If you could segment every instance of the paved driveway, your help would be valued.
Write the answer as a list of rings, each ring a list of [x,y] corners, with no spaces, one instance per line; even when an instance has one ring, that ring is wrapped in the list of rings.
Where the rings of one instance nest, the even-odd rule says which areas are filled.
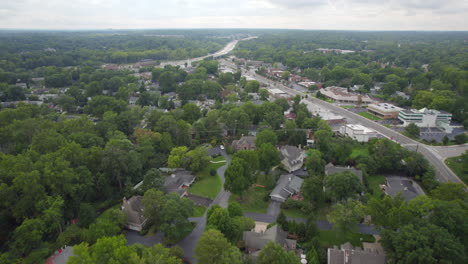
[[[275,218],[279,215],[281,208],[281,203],[276,201],[270,201],[267,212],[267,215],[270,215],[275,217]]]

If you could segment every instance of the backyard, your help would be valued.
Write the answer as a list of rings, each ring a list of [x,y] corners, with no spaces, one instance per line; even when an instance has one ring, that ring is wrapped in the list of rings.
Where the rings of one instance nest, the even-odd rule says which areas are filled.
[[[380,188],[380,185],[385,183],[385,177],[381,175],[371,176],[367,177],[369,187],[372,191],[372,197],[378,199],[379,199],[382,197],[382,193],[383,193]]]
[[[342,234],[341,232],[331,229],[333,230],[320,230],[320,234],[319,236],[321,245],[327,247],[331,247],[335,245],[338,246],[343,244],[349,241],[353,246],[357,246],[362,247],[362,242],[371,242],[369,243],[375,242],[375,238],[372,235],[356,233],[350,233]]]
[[[237,195],[231,194],[230,201],[238,201],[241,205],[244,212],[266,213],[268,208],[269,202],[270,200],[265,201],[264,198],[268,195],[269,191],[263,187],[253,186],[247,190],[243,195],[242,199]]]

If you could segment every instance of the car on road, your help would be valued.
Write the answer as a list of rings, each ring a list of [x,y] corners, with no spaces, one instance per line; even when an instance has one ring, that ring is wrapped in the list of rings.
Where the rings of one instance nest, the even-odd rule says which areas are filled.
[[[222,145],[220,145],[220,149],[223,150],[224,150],[224,146]]]

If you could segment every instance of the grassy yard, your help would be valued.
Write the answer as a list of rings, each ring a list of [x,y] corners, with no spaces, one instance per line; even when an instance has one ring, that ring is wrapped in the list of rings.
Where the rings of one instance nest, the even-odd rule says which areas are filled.
[[[287,217],[302,218],[308,219],[307,218],[310,216],[301,210],[296,208],[292,208],[294,209],[282,209],[282,210]]]
[[[347,109],[354,108],[357,106],[339,106],[342,108]]]
[[[194,208],[194,212],[193,217],[202,217],[204,214],[206,210],[206,207],[202,206],[195,205]]]
[[[357,113],[357,114],[362,116],[368,119],[373,120],[382,120],[382,119],[367,112],[361,112]]]
[[[212,176],[209,174],[211,169],[217,170],[217,169],[225,164],[225,161],[220,163],[211,163],[201,171],[196,174],[197,178],[196,182],[189,188],[189,193],[209,198],[214,199],[219,192],[221,188],[222,183],[220,178],[218,175]]]
[[[245,212],[266,213],[268,208],[269,201],[264,201],[264,197],[269,193],[265,188],[261,187],[252,187],[248,190],[244,194],[241,200],[238,195],[231,194],[230,201],[237,201],[240,203],[243,210]]]
[[[353,147],[352,152],[350,155],[351,160],[352,159],[355,159],[360,156],[367,157],[369,154],[368,150],[368,146],[366,145],[361,145],[358,147]]]
[[[226,161],[224,157],[225,156],[218,156],[216,157],[211,161],[216,162]]]
[[[468,173],[464,172],[462,167],[463,163],[460,156],[456,157],[447,158],[445,161],[445,162],[450,169],[466,184],[468,184]]]
[[[372,197],[376,198],[380,198],[382,193],[382,192],[380,189],[380,184],[384,184],[385,182],[385,177],[381,175],[376,175],[378,176],[370,176],[367,178],[368,180],[369,187],[371,188],[373,192]]]
[[[353,246],[357,246],[362,247],[362,242],[371,242],[369,243],[375,242],[375,238],[371,235],[356,233],[350,233],[342,234],[334,230],[321,230],[319,238],[320,238],[320,242],[322,246],[329,247],[336,245],[338,246],[343,244],[349,241]]]

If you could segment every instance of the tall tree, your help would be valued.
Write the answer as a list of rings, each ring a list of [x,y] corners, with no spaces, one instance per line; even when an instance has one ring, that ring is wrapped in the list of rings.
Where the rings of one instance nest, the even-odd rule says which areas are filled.
[[[235,194],[241,195],[249,188],[251,181],[251,173],[248,166],[247,162],[242,159],[234,157],[225,172],[225,179],[224,188],[229,191]]]
[[[261,264],[297,264],[301,263],[298,257],[292,252],[286,252],[281,245],[276,243],[270,240],[261,250],[258,256],[256,263]]]
[[[157,226],[161,225],[161,214],[166,202],[165,198],[164,193],[156,189],[150,189],[146,191],[142,200],[142,203],[144,207],[143,215],[145,216],[149,224],[153,224]]]
[[[237,264],[242,264],[242,258],[241,253],[238,248],[230,244],[220,231],[213,229],[209,229],[203,233],[198,242],[195,251],[195,256],[198,262],[201,263],[222,264],[226,263]]]
[[[333,198],[339,201],[354,197],[359,193],[363,191],[363,187],[358,176],[352,172],[347,171],[339,173],[333,174],[327,176],[324,181],[324,185],[328,194]]]
[[[271,143],[267,143],[261,145],[258,150],[259,159],[260,163],[260,169],[266,172],[267,172],[274,166],[280,163],[280,159],[279,152]]]
[[[330,222],[334,223],[334,228],[339,231],[345,234],[349,232],[357,232],[357,225],[364,216],[364,207],[358,200],[349,199],[345,202],[339,203],[334,206],[334,209],[327,217]]]

